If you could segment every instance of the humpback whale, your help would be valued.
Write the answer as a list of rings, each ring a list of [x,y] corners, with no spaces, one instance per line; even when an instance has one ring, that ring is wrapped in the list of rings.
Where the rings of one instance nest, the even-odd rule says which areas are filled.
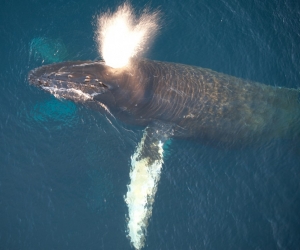
[[[299,90],[280,87],[275,87],[245,80],[203,68],[173,63],[162,62],[143,59],[132,60],[126,68],[111,68],[102,61],[88,61],[66,62],[43,66],[34,70],[29,73],[29,82],[46,90],[58,97],[80,102],[101,110],[105,109],[124,122],[136,125],[165,128],[168,136],[180,138],[196,138],[201,141],[221,143],[227,146],[241,145],[278,138],[290,138],[299,134],[300,108],[299,98],[300,94]]]
[[[299,90],[280,87],[271,86],[234,77],[208,69],[180,64],[141,59],[131,59],[129,64],[121,68],[113,68],[106,65],[104,61],[85,61],[65,62],[43,66],[31,71],[28,77],[30,83],[49,92],[58,98],[68,99],[101,111],[109,113],[126,123],[145,127],[143,137],[131,159],[132,169],[130,176],[131,180],[125,200],[129,208],[128,234],[134,247],[139,250],[143,247],[146,228],[151,212],[163,162],[163,145],[170,138],[189,138],[217,146],[232,147],[263,143],[279,138],[289,138],[293,140],[299,137],[300,131],[300,115]]]

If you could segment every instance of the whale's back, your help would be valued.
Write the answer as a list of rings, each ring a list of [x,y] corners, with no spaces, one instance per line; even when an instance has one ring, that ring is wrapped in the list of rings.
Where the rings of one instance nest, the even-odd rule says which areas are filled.
[[[298,90],[271,86],[255,82],[245,80],[203,68],[179,64],[144,60],[139,62],[138,67],[140,71],[144,72],[144,76],[152,87],[146,90],[151,92],[151,101],[146,108],[147,116],[156,119],[176,124],[177,129],[175,135],[179,137],[197,137],[201,139],[212,140],[216,140],[227,144],[246,143],[253,141],[258,141],[281,137],[292,137],[299,133],[300,127],[300,109],[299,96],[300,94]]]

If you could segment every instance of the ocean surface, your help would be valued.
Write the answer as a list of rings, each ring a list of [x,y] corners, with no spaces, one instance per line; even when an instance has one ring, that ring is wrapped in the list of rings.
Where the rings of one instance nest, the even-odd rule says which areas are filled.
[[[126,219],[127,209],[124,199],[129,181],[130,158],[142,135],[142,129],[126,125],[117,120],[110,122],[105,115],[68,101],[62,101],[28,84],[27,77],[28,71],[43,64],[69,60],[99,59],[94,39],[95,17],[109,9],[113,9],[123,2],[111,0],[71,1],[2,0],[0,11],[0,199],[0,250],[65,250],[132,249],[126,235]],[[148,229],[145,249],[295,249],[300,249],[300,153],[286,140],[276,140],[265,146],[256,145],[243,149],[213,148],[194,141],[172,140],[165,161]],[[158,0],[146,1],[135,0],[131,2],[138,12],[147,5],[154,9],[159,8],[163,14],[161,28],[146,56],[152,59],[194,65],[274,86],[300,88],[300,2],[291,0],[255,1],[243,0]]]

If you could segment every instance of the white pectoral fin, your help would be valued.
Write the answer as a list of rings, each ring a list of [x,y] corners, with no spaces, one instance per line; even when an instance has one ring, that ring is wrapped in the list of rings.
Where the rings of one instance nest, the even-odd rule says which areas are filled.
[[[129,184],[125,200],[128,207],[128,235],[130,238],[131,242],[136,249],[140,249],[143,247],[148,221],[152,213],[152,206],[154,202],[155,195],[160,177],[163,161],[163,145],[171,133],[171,126],[163,124],[155,124],[154,126],[150,126],[145,129],[141,142],[138,145],[131,159],[130,183]]]

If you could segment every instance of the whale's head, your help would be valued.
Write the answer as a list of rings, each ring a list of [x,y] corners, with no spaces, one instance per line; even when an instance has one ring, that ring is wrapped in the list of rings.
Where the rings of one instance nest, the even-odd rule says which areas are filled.
[[[54,97],[71,100],[77,102],[93,101],[96,97],[100,95],[104,96],[105,93],[112,91],[125,80],[121,76],[120,71],[114,69],[105,65],[103,61],[96,62],[88,61],[78,61],[76,62],[66,62],[47,65],[31,70],[28,77],[30,83],[47,91],[56,96]]]
[[[29,72],[28,79],[31,84],[44,90],[52,94],[57,98],[70,100],[75,102],[93,106],[97,105],[104,106],[114,113],[126,113],[133,114],[135,109],[142,102],[144,95],[144,91],[141,77],[135,78],[138,74],[127,68],[116,69],[108,66],[102,61],[74,61],[72,62],[65,62],[41,66]]]

